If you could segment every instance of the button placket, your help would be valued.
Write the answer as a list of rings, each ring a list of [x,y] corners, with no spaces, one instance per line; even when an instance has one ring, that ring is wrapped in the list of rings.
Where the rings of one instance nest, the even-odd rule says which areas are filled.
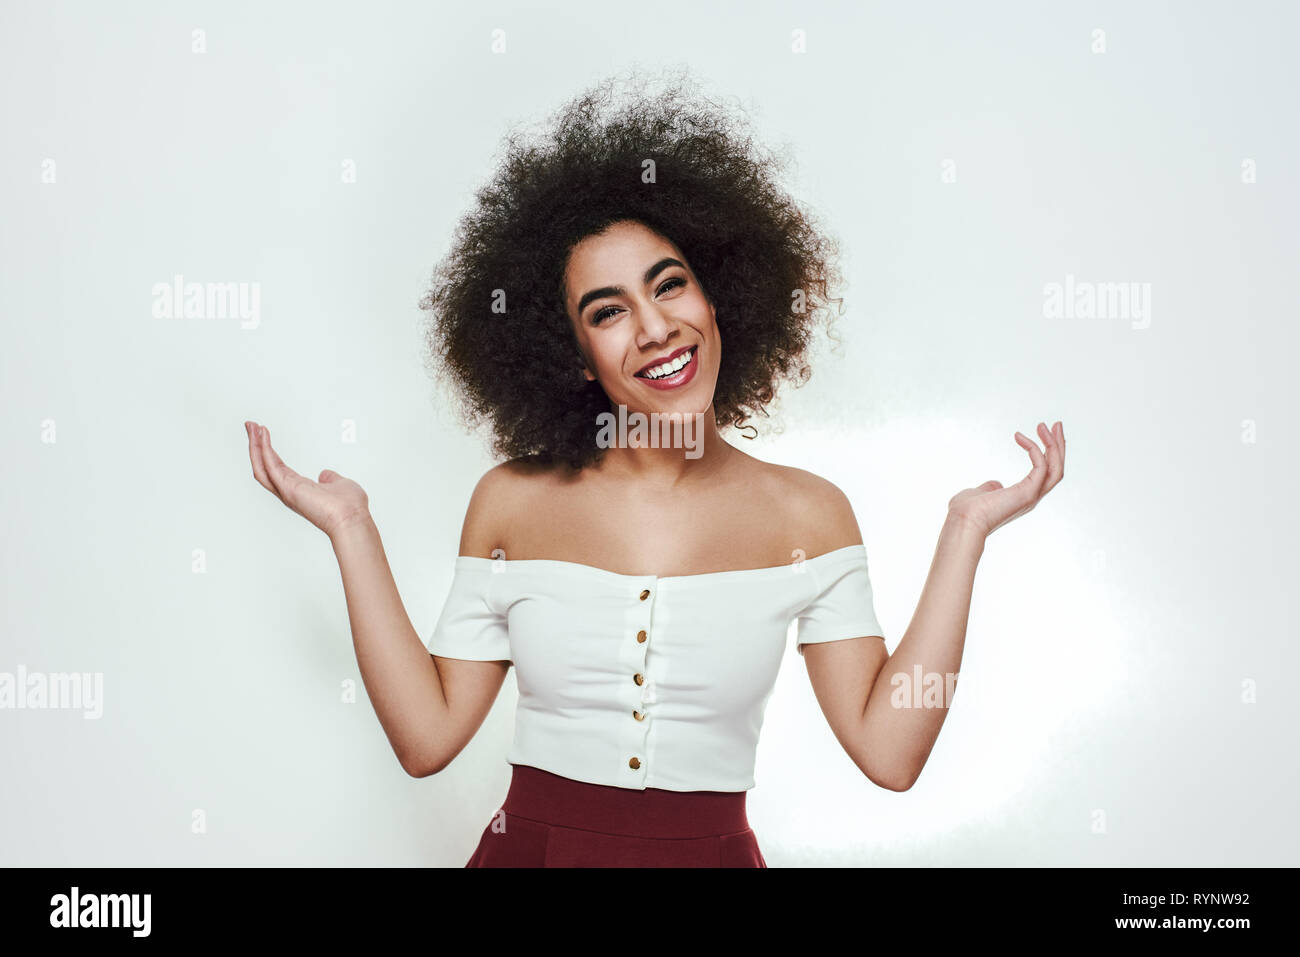
[[[622,773],[644,783],[648,768],[648,738],[652,725],[648,706],[655,701],[655,685],[652,677],[648,674],[647,655],[653,630],[651,620],[658,588],[657,579],[650,578],[631,596],[632,608],[628,616],[629,629],[623,640],[631,651],[633,670],[631,675],[632,707],[627,721],[629,749],[626,759],[626,770]]]

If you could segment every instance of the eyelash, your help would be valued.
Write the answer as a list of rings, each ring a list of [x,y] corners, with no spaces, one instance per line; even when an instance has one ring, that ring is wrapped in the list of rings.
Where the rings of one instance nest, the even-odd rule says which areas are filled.
[[[664,282],[659,288],[656,294],[662,294],[666,289],[687,285],[686,280],[680,277],[672,277]],[[606,313],[612,310],[617,311],[618,307],[612,306],[606,306],[593,315],[591,321],[592,325],[598,325],[607,317]]]

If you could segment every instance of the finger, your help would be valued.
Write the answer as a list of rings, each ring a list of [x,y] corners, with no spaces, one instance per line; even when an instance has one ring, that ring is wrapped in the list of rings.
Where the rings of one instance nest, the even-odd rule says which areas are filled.
[[[258,425],[253,425],[253,453],[255,460],[255,472],[259,481],[274,495],[283,502],[283,496],[272,480],[269,474],[263,449],[262,439],[263,427]]]
[[[1028,451],[1031,459],[1032,467],[1032,471],[1046,470],[1046,462],[1043,454],[1036,443],[1032,440],[1018,432],[1015,433],[1017,442]]]
[[[279,492],[275,487],[268,476],[261,452],[260,427],[254,423],[246,423],[246,428],[249,433],[250,446],[249,451],[254,476],[259,483],[278,498],[282,499]]]
[[[1025,490],[1030,496],[1030,502],[1036,500],[1039,495],[1044,481],[1047,475],[1047,468],[1044,456],[1034,441],[1018,432],[1016,432],[1017,442],[1028,451],[1031,458],[1032,466],[1030,473],[1012,488]]]
[[[1060,447],[1055,434],[1045,423],[1039,422],[1038,433],[1045,446],[1048,474],[1040,494],[1045,495],[1058,482],[1062,468]]]
[[[293,507],[292,503],[295,487],[306,480],[291,469],[283,462],[270,444],[269,429],[262,427],[260,448],[268,476],[287,505]]]
[[[1062,477],[1064,470],[1064,464],[1066,445],[1063,426],[1063,422],[1057,421],[1056,427],[1061,448],[1062,470]]]

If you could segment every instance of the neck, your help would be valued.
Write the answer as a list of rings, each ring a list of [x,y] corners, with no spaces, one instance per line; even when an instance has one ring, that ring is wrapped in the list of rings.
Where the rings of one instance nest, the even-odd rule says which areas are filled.
[[[594,472],[608,478],[642,483],[656,488],[669,489],[711,479],[741,453],[722,438],[717,426],[713,407],[711,403],[707,410],[697,416],[689,413],[681,415],[681,426],[666,422],[667,416],[658,419],[647,413],[624,412],[622,418],[617,407],[610,408],[616,428],[625,419],[627,423],[626,438],[618,431],[618,440],[605,448],[601,462],[593,467]],[[636,427],[638,422],[645,423],[639,433]]]

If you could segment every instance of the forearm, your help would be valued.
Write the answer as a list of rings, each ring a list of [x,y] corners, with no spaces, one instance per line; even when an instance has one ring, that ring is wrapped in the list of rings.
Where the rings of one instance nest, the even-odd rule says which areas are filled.
[[[900,789],[910,787],[922,770],[945,719],[962,657],[975,575],[984,546],[984,536],[950,515],[944,524],[917,608],[900,642],[884,664],[871,689],[864,710],[864,749],[881,779],[898,783]]]
[[[365,688],[380,722],[402,766],[409,771],[419,768],[432,745],[430,730],[445,726],[446,702],[437,668],[412,624],[402,602],[377,529],[369,514],[331,536],[342,578],[356,656]]]

